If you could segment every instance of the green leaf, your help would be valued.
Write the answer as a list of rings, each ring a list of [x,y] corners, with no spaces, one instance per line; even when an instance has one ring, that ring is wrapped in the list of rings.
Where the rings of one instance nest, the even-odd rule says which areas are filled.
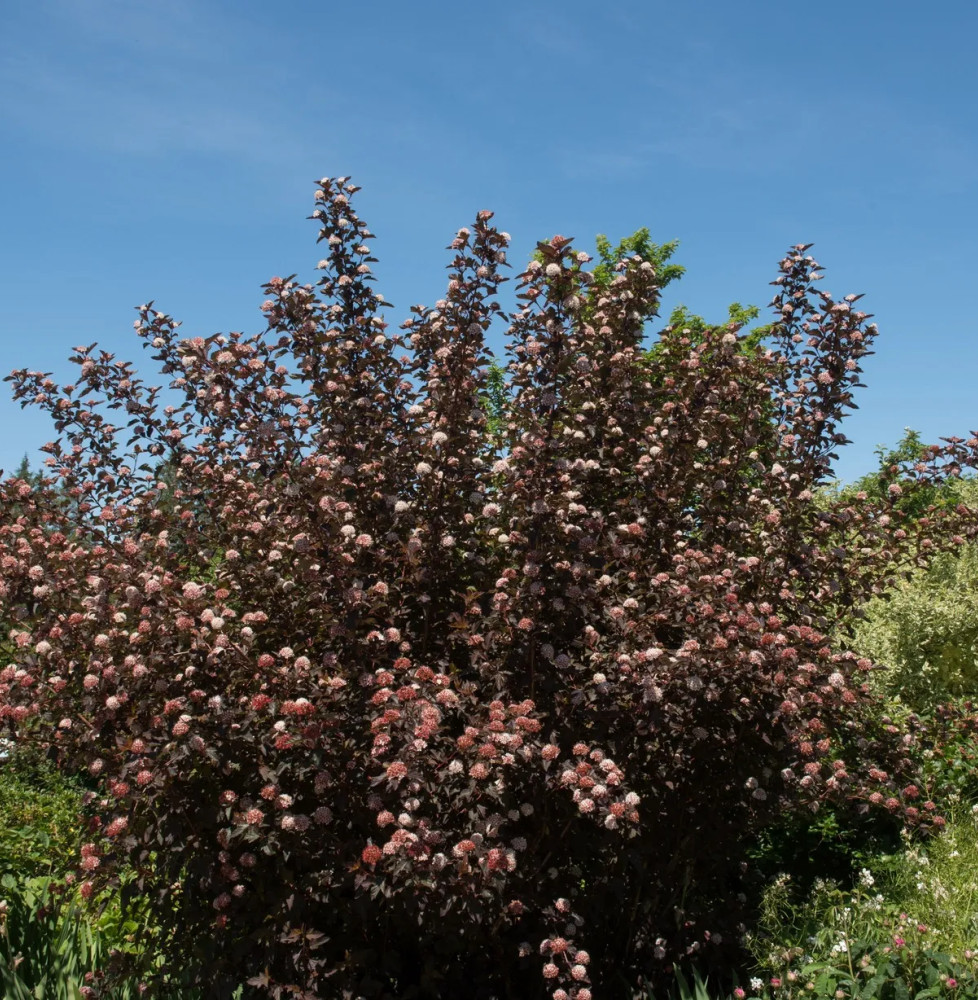
[[[837,987],[837,981],[834,976],[824,973],[815,980],[816,994],[824,996],[828,996],[834,993]]]
[[[886,981],[886,976],[878,974],[870,979],[859,993],[861,1000],[869,1000],[878,995],[880,988]]]

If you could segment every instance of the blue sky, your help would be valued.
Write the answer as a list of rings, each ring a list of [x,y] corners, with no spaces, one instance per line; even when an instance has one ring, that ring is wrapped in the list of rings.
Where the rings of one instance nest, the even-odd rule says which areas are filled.
[[[589,250],[600,231],[616,239],[645,225],[660,242],[678,237],[687,275],[666,299],[719,321],[731,300],[767,305],[777,262],[788,244],[813,241],[833,293],[862,292],[882,331],[838,471],[850,479],[873,465],[873,448],[914,426],[928,440],[978,429],[978,324],[973,303],[978,236],[978,3],[962,0],[926,5],[898,0],[825,0],[817,4],[716,0],[469,4],[426,1],[345,4],[293,0],[3,0],[0,14],[0,369],[41,368],[67,380],[71,347],[95,341],[149,371],[131,329],[135,305],[150,299],[183,322],[187,336],[260,327],[260,284],[276,273],[314,278],[313,179],[349,173],[363,188],[357,207],[376,233],[378,287],[396,306],[389,318],[401,320],[415,302],[432,303],[443,291],[446,242],[482,208],[492,208],[514,239],[513,261],[523,262],[537,240],[561,231]],[[0,387],[0,467],[9,470],[53,435],[42,415],[16,407]]]

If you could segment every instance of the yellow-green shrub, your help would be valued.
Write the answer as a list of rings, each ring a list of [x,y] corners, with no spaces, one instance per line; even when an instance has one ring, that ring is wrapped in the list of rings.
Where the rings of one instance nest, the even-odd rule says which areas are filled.
[[[978,697],[978,547],[966,546],[956,554],[944,554],[936,559],[930,568],[897,587],[888,597],[872,600],[865,610],[866,617],[856,626],[855,645],[859,651],[887,668],[876,675],[876,683],[880,691],[915,709],[924,709],[950,699]],[[963,502],[973,502],[978,493],[978,485],[974,480],[956,484]]]

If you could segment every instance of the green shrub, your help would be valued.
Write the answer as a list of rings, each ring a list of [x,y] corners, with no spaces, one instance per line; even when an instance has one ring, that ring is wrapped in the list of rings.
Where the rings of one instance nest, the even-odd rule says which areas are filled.
[[[898,585],[888,596],[872,600],[864,609],[865,617],[856,625],[853,646],[885,668],[874,675],[876,689],[887,697],[896,698],[914,710],[928,710],[953,698],[978,698],[978,547],[972,546],[938,556],[928,570],[917,572],[910,580]],[[974,504],[978,485],[972,480],[955,485],[962,502]]]
[[[908,842],[904,850],[892,858],[880,858],[878,866],[880,887],[894,907],[913,916],[915,921],[927,927],[930,940],[950,954],[964,956],[967,951],[978,955],[978,806],[964,808],[952,817],[944,833],[923,843]]]
[[[948,834],[931,840],[926,851],[918,844],[909,844],[898,855],[877,858],[877,870],[864,869],[855,887],[847,889],[832,881],[819,881],[808,895],[799,897],[788,874],[776,879],[766,892],[758,929],[748,940],[759,966],[751,980],[753,995],[779,1000],[804,996],[824,1000],[847,997],[915,1000],[942,996],[975,997],[978,993],[978,954],[974,908],[978,854],[978,840],[970,818],[953,823]]]
[[[898,850],[901,846],[900,834],[902,825],[899,817],[887,814],[860,812],[856,809],[830,803],[815,813],[787,815],[782,822],[761,832],[752,854],[753,868],[763,887],[782,872],[790,872],[794,885],[807,891],[819,880],[830,879],[844,885],[852,883],[860,870],[881,854]]]
[[[16,746],[0,765],[0,896],[3,928],[0,938],[0,982],[4,997],[76,998],[80,989],[99,989],[99,994],[119,998],[138,995],[139,975],[112,975],[123,957],[130,959],[148,982],[165,981],[163,962],[156,949],[156,929],[149,901],[129,891],[135,873],[124,868],[116,885],[85,901],[71,888],[87,823],[83,814],[84,781],[61,773],[50,760],[24,746]]]
[[[75,891],[48,876],[18,879],[8,873],[0,878],[0,989],[5,1000],[96,1000],[134,1000],[148,995],[159,1000],[196,1000],[207,994],[190,986],[191,975],[186,968],[170,969],[154,946],[154,928],[150,907],[144,904],[135,913],[124,910],[116,893],[106,893],[90,904],[80,899]],[[244,994],[240,987],[233,996],[237,1000]]]
[[[83,829],[82,810],[83,787],[79,781],[65,777],[42,755],[21,746],[0,763],[0,814],[3,818],[0,828],[0,874],[23,878],[42,875],[62,876],[75,869]]]
[[[66,901],[56,893],[56,884],[49,878],[18,879],[8,873],[0,878],[3,897],[0,903],[0,982],[4,997],[12,999],[42,997],[57,1000],[80,1000],[82,988],[89,985],[103,957],[100,940],[75,903]]]

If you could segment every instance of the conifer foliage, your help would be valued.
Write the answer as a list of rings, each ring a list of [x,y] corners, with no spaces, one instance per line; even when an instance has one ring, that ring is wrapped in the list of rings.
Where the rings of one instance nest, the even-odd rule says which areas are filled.
[[[885,586],[894,571],[975,534],[975,512],[963,505],[908,521],[896,495],[975,464],[978,440],[949,440],[882,498],[863,494],[817,503],[875,330],[850,296],[838,301],[820,289],[818,265],[797,246],[780,262],[769,346],[745,345],[736,325],[696,332],[666,328],[654,353],[644,342],[662,282],[651,262],[635,254],[598,282],[568,238],[553,236],[519,277],[519,308],[508,316],[498,301],[509,240],[485,210],[453,239],[446,297],[393,331],[374,286],[369,231],[350,203],[357,189],[344,178],[319,182],[314,215],[326,250],[315,285],[275,277],[268,283],[264,333],[181,339],[173,318],[143,305],[135,328],[170,385],[158,391],[96,346],[76,350],[77,384],[59,387],[41,372],[13,373],[15,398],[49,411],[57,429],[44,484],[9,477],[0,488],[0,615],[10,633],[0,671],[0,715],[17,739],[41,745],[94,779],[92,834],[80,860],[86,894],[125,859],[159,912],[163,946],[222,997],[245,978],[274,996],[616,997],[682,955],[716,953],[735,941],[746,846],[773,815],[835,797],[902,814],[909,822],[939,827],[943,820],[919,801],[900,732],[873,723],[866,679],[871,665],[833,643],[835,622]],[[493,322],[509,325],[504,414],[489,428],[481,401],[491,387],[486,335]]]

